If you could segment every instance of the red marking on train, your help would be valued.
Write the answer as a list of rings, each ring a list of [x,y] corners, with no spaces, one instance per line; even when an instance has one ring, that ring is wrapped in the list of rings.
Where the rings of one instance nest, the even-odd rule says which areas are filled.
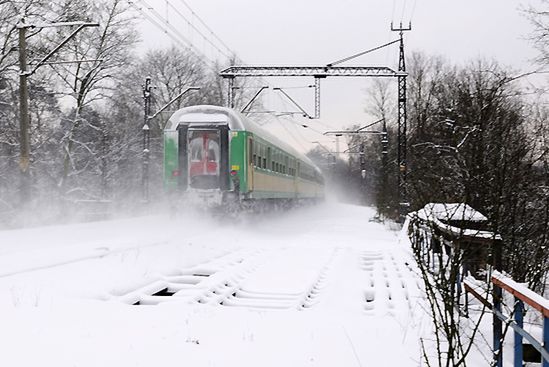
[[[211,141],[217,144],[216,139],[210,139],[208,133],[204,133],[200,136],[202,139],[202,150],[200,156],[200,160],[196,161],[191,161],[190,168],[190,176],[205,175],[217,175],[218,165],[216,153],[215,151],[208,149],[210,140]]]

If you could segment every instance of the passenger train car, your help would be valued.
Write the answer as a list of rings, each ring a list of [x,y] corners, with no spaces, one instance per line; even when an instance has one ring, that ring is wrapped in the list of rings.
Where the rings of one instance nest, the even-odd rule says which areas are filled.
[[[165,188],[173,194],[184,194],[189,200],[211,206],[221,206],[234,204],[254,206],[259,203],[272,202],[286,202],[315,201],[324,198],[324,182],[320,170],[305,156],[280,139],[261,128],[258,124],[229,108],[205,105],[188,107],[176,111],[169,120],[164,130],[164,178]]]

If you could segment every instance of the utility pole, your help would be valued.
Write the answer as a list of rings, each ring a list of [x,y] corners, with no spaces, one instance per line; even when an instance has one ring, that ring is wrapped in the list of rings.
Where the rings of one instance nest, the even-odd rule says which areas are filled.
[[[151,78],[147,76],[145,83],[142,87],[144,104],[144,120],[142,129],[143,133],[143,150],[142,163],[143,167],[142,174],[142,197],[144,202],[148,203],[150,199],[149,180],[150,152],[150,121],[161,113],[173,103],[190,91],[196,91],[202,89],[199,87],[189,87],[176,96],[162,107],[156,111],[155,115],[151,115],[151,99],[152,93]]]
[[[24,17],[18,25],[19,67],[20,67],[19,78],[20,83],[19,94],[20,104],[19,102],[20,124],[20,156],[19,165],[21,177],[20,188],[20,196],[21,203],[26,204],[30,197],[30,189],[31,185],[30,178],[30,146],[29,129],[28,90],[28,84],[27,80],[28,74],[27,68],[26,33],[27,26],[24,19]]]
[[[365,198],[366,180],[366,170],[365,149],[365,145],[363,141],[360,144],[360,149],[359,154],[360,160],[361,180],[361,186],[362,200],[366,199]]]
[[[229,77],[227,78],[228,82],[228,86],[227,103],[227,107],[233,109],[235,104],[234,101],[234,86],[235,78],[233,77]]]
[[[19,89],[20,147],[20,158],[19,162],[20,174],[20,199],[23,206],[27,204],[31,198],[30,152],[30,130],[29,107],[28,77],[34,74],[39,67],[46,64],[56,64],[47,62],[52,56],[81,30],[86,27],[95,27],[100,25],[96,23],[82,22],[63,22],[47,24],[28,24],[23,17],[17,25],[18,31],[19,73],[19,80],[20,84]],[[77,28],[67,37],[29,70],[27,63],[27,29],[55,27],[62,27],[65,26],[76,26]],[[60,63],[83,62],[88,62],[88,59],[83,61],[63,61]]]
[[[143,201],[148,204],[149,200],[149,174],[150,152],[150,128],[149,124],[151,101],[151,78],[147,77],[143,86],[144,114],[144,121],[142,129],[143,131],[143,153],[142,160],[143,168],[142,179]]]
[[[338,138],[344,135],[347,136],[372,134],[381,135],[383,170],[383,176],[385,180],[382,189],[386,187],[386,172],[385,168],[387,156],[387,143],[388,145],[386,123],[384,117],[378,120],[363,126],[355,130],[348,130],[328,131],[323,133],[323,135],[332,135],[336,137],[336,154],[339,154],[339,147]],[[365,198],[366,178],[366,170],[365,147],[365,142],[361,139],[358,152],[348,152],[350,148],[342,153],[354,154],[358,154],[359,158],[361,181],[361,190]],[[376,130],[368,130],[369,128],[381,122],[383,123],[382,131]]]
[[[404,40],[403,35],[405,31],[411,31],[411,22],[407,27],[403,27],[401,22],[399,27],[395,27],[391,23],[391,30],[399,32],[399,65],[398,69],[399,75],[397,78],[398,82],[398,135],[397,140],[398,148],[397,153],[398,173],[397,188],[398,186],[399,215],[402,221],[409,206],[406,183],[407,167],[407,161],[406,156],[407,148],[406,144],[407,126],[407,111],[406,107],[407,99],[407,88],[404,46]]]
[[[380,208],[383,213],[386,213],[387,205],[387,197],[386,192],[388,185],[388,139],[387,128],[385,119],[383,119],[382,135],[381,139],[382,151],[382,177],[379,197],[378,208]]]
[[[108,163],[107,159],[108,149],[108,136],[106,122],[104,121],[102,122],[101,133],[102,137],[101,138],[101,198],[106,199],[108,183]]]
[[[343,135],[341,134],[335,134],[336,153],[336,159],[339,159],[340,157],[340,142],[339,138]]]

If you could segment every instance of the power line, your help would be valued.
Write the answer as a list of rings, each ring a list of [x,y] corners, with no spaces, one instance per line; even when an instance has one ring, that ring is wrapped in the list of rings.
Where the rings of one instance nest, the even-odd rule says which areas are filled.
[[[170,7],[182,18],[187,22],[192,29],[193,29],[207,42],[220,53],[220,54],[228,59],[232,58],[230,57],[232,56],[228,55],[223,51],[213,42],[205,35],[190,21],[185,17],[185,15],[180,12],[177,8],[172,5],[170,1],[166,0],[167,5]]]
[[[226,48],[226,50],[230,53],[234,53],[231,48],[227,46],[219,36],[201,19],[188,4],[185,0],[180,0],[191,13],[206,29],[210,34],[214,36],[214,38],[218,40],[222,46]]]
[[[233,50],[228,46],[226,44],[205,22],[190,6],[185,0],[180,0],[184,5],[191,13],[204,27],[214,38],[218,40],[223,47],[224,47],[239,60],[241,61]],[[283,99],[279,94],[276,94],[279,99],[282,103],[285,108],[289,106],[288,102]],[[266,82],[264,78],[260,78],[261,84],[266,84],[270,86],[272,91],[272,83]],[[247,64],[243,62],[244,66]],[[193,25],[193,29],[197,29],[194,27]],[[188,21],[185,17],[184,19]]]
[[[190,48],[193,48],[196,53],[200,53],[204,57],[208,59],[206,55],[196,48],[193,43],[179,32],[179,30],[169,23],[169,21],[160,14],[155,8],[151,6],[144,0],[138,0],[145,5],[147,10],[148,10],[159,20],[166,24],[167,27],[185,43],[189,45]]]
[[[295,128],[294,129],[295,133],[299,136],[299,139],[295,137],[295,135],[291,133],[284,123],[280,123],[280,124],[290,135],[298,145],[300,145],[303,150],[306,151],[307,149],[303,144],[302,142],[308,142],[308,139],[304,139],[306,138],[302,136],[294,125],[289,125]],[[281,117],[281,119],[284,119],[288,121],[292,121],[284,117]]]
[[[171,33],[170,32],[169,30],[149,15],[140,7],[136,4],[132,2],[129,3],[134,6],[135,9],[151,23],[161,30],[164,34],[168,35],[172,40],[179,44],[184,46],[184,48],[189,50],[195,54],[195,56],[199,57],[199,56],[195,51],[190,49],[189,45],[186,40],[184,41],[180,39],[175,35]]]
[[[214,67],[215,63],[199,50],[184,36],[144,0],[139,0],[158,20],[156,20],[135,3],[130,1],[130,4],[137,10],[150,22],[171,38],[174,41],[195,55],[199,61],[200,61],[210,69],[215,72],[219,71]],[[163,22],[166,26],[160,23]]]
[[[405,0],[404,0],[401,16],[401,20],[399,21],[403,22],[405,12],[406,8],[407,1]]]
[[[414,0],[414,1],[411,14],[410,17],[410,22],[412,22],[414,16],[417,3],[417,0]]]
[[[219,72],[213,66],[213,61],[205,53],[200,51],[195,44],[186,37],[169,22],[167,18],[161,15],[157,10],[152,7],[144,0],[139,0],[149,12],[149,14],[135,4],[129,2],[154,25],[176,42],[190,51],[199,59],[215,72]],[[188,23],[190,27],[200,35],[202,39],[216,49],[222,55],[230,60],[230,57],[224,52],[205,34],[196,26],[168,0],[166,0],[166,4],[174,10],[182,19]],[[236,53],[227,46],[221,39],[194,11],[184,0],[180,0],[183,4],[200,23],[226,50],[237,58]],[[301,141],[307,141],[298,131],[299,139],[280,121],[279,116],[274,116],[276,120],[297,143],[305,150],[307,150]],[[282,98],[279,94],[275,94],[285,108],[290,104]],[[294,120],[286,119],[294,124],[303,126]],[[315,129],[308,127],[318,134],[323,134]]]
[[[191,13],[204,27],[213,37],[219,41],[221,45],[227,49],[230,53],[236,56],[236,52],[235,52],[228,46],[226,44],[205,22],[190,6],[185,0],[180,0],[183,4]],[[283,105],[286,109],[289,105],[288,101],[284,100],[279,94],[276,94],[277,98],[281,101]],[[262,78],[260,80],[261,84],[266,84],[272,87],[272,84],[267,82]],[[189,20],[180,14],[187,22]],[[197,29],[196,27],[191,25],[192,29]],[[206,36],[202,33],[199,33],[204,37]],[[213,42],[208,41],[211,43]]]

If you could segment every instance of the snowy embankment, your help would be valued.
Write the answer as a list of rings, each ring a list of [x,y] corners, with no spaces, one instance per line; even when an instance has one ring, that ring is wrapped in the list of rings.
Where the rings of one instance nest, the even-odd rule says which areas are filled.
[[[196,214],[175,218],[155,217],[0,232],[0,313],[3,317],[0,332],[3,364],[11,366],[152,366],[306,366],[416,366],[421,364],[419,338],[430,326],[421,297],[421,282],[416,275],[414,261],[405,241],[400,245],[397,233],[369,220],[375,213],[369,208],[325,203],[321,206],[261,217],[248,217],[235,224],[224,223]]]

